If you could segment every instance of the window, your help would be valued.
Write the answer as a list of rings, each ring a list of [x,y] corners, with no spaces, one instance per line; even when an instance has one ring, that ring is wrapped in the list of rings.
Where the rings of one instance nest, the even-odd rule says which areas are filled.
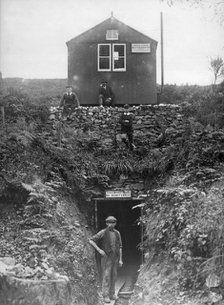
[[[98,71],[112,71],[117,72],[122,71],[122,72],[126,71],[126,44],[98,44]]]
[[[118,40],[119,33],[118,30],[107,30],[106,35],[106,40]]]
[[[111,71],[111,45],[109,44],[99,44],[98,47],[98,71]]]
[[[113,66],[113,71],[126,71],[126,45],[124,44],[113,44],[113,63],[112,68]]]

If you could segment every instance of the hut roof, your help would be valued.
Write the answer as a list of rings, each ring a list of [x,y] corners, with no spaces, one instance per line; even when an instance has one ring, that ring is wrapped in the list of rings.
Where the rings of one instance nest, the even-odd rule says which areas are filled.
[[[93,32],[97,32],[100,29],[104,27],[106,27],[111,28],[115,26],[119,29],[124,28],[130,32],[133,32],[133,34],[138,35],[147,40],[150,40],[156,43],[157,45],[157,41],[142,33],[136,30],[122,22],[117,19],[111,15],[111,17],[98,24],[97,25],[82,33],[68,41],[65,43],[68,45],[74,42],[77,42],[82,41],[88,39],[88,37],[91,37]]]

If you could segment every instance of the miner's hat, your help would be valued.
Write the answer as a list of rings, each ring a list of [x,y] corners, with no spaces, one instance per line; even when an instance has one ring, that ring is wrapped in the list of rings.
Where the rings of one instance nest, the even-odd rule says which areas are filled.
[[[113,223],[117,222],[117,220],[114,216],[110,216],[106,218],[106,222],[109,223]]]

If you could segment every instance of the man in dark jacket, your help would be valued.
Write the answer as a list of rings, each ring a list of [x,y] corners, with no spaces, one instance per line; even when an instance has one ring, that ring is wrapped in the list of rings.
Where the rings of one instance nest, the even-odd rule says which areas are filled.
[[[60,103],[59,107],[63,110],[62,114],[64,117],[68,117],[71,115],[75,108],[79,107],[80,105],[78,98],[75,92],[74,93],[71,86],[68,86],[67,85],[65,94],[63,95],[61,100]]]
[[[117,298],[115,291],[115,284],[117,276],[117,270],[118,266],[123,266],[122,255],[122,242],[120,234],[115,228],[117,220],[114,216],[110,216],[106,218],[106,223],[107,227],[99,232],[89,239],[89,243],[98,251],[101,256],[102,280],[102,291],[105,303],[110,303],[110,300],[116,300]],[[100,245],[98,247],[97,242],[100,242]]]
[[[122,140],[130,150],[134,150],[132,149],[136,147],[135,146],[133,143],[133,113],[129,112],[129,106],[130,105],[126,104],[124,106],[124,111],[121,115],[119,122],[121,126],[121,134],[123,134],[127,135],[128,140],[128,142],[126,138],[122,138]]]
[[[99,89],[99,105],[102,106],[110,106],[114,107],[114,95],[111,88],[108,84],[106,80],[102,80]]]

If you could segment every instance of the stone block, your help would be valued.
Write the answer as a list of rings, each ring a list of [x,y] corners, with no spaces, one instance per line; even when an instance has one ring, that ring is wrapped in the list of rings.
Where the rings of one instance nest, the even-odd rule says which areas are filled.
[[[0,264],[1,262],[4,263],[6,265],[10,266],[14,266],[16,261],[15,262],[15,258],[11,257],[0,257]]]
[[[71,298],[71,289],[70,284],[67,280],[63,279],[53,280],[34,280],[20,279],[4,275],[0,277],[0,304],[3,305],[56,305],[70,305],[72,301]]]

